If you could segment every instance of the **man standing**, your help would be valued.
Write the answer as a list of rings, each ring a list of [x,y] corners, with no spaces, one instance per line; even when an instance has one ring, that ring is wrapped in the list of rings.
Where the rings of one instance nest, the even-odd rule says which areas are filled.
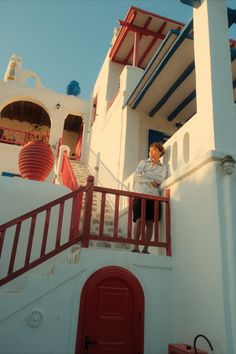
[[[134,192],[135,192],[157,196],[159,196],[159,186],[162,181],[166,178],[167,173],[167,169],[160,161],[161,156],[163,156],[165,151],[163,145],[160,143],[155,142],[150,145],[149,154],[149,159],[140,161],[140,162],[134,174]],[[154,214],[154,200],[146,200],[146,215],[145,222],[146,226],[145,233],[145,240],[150,241],[152,237],[153,230]],[[133,221],[135,222],[134,231],[134,236],[135,240],[139,240],[141,233],[141,198],[134,198],[133,205]],[[149,254],[148,246],[144,246],[142,253]],[[132,252],[140,252],[138,245],[135,245]]]

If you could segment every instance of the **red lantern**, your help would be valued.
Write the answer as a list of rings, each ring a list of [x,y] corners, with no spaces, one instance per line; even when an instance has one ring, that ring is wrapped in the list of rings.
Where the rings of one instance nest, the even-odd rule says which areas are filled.
[[[54,160],[54,155],[49,145],[41,141],[31,141],[24,145],[19,154],[18,163],[19,170],[22,177],[26,179],[30,179],[40,181],[45,181],[51,170],[53,166]]]

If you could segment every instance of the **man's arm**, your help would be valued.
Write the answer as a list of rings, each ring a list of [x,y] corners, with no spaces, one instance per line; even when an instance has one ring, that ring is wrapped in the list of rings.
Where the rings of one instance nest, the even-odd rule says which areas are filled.
[[[142,171],[143,173],[143,162],[145,161],[141,160],[143,161],[140,161],[135,171],[133,176],[133,180],[134,182],[138,180],[139,179],[143,176]]]
[[[161,184],[165,179],[167,175],[167,168],[163,165],[159,165],[157,169],[154,171],[147,171],[149,172],[145,174],[150,180],[151,178],[150,184],[155,188],[157,188],[159,184]]]

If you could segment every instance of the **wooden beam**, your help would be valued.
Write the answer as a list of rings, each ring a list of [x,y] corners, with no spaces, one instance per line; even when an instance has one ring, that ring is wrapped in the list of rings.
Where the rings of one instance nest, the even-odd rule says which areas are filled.
[[[137,26],[126,22],[124,21],[119,20],[119,24],[126,28],[127,28],[128,31],[137,32],[138,32],[143,35],[148,36],[150,36],[149,35],[154,37],[158,36],[159,38],[164,39],[165,36],[161,34],[161,35],[157,32],[146,29],[142,27]]]

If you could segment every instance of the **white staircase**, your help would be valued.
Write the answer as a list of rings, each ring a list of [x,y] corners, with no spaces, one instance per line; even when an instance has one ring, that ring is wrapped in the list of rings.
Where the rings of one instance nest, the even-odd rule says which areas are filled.
[[[91,226],[91,233],[98,235],[99,233],[100,218],[101,196],[98,192],[94,192],[92,213]],[[71,165],[72,167],[79,186],[83,186],[87,184],[87,179],[89,175],[92,175],[91,171],[82,163],[75,160],[70,160]],[[104,229],[103,231],[105,235],[113,237],[114,213],[112,206],[106,200],[105,211]],[[128,245],[123,243],[112,243],[104,241],[90,241],[90,246],[102,247],[109,248],[128,249],[132,248]],[[122,230],[118,230],[118,234],[120,234]],[[83,221],[83,216],[82,219]]]

